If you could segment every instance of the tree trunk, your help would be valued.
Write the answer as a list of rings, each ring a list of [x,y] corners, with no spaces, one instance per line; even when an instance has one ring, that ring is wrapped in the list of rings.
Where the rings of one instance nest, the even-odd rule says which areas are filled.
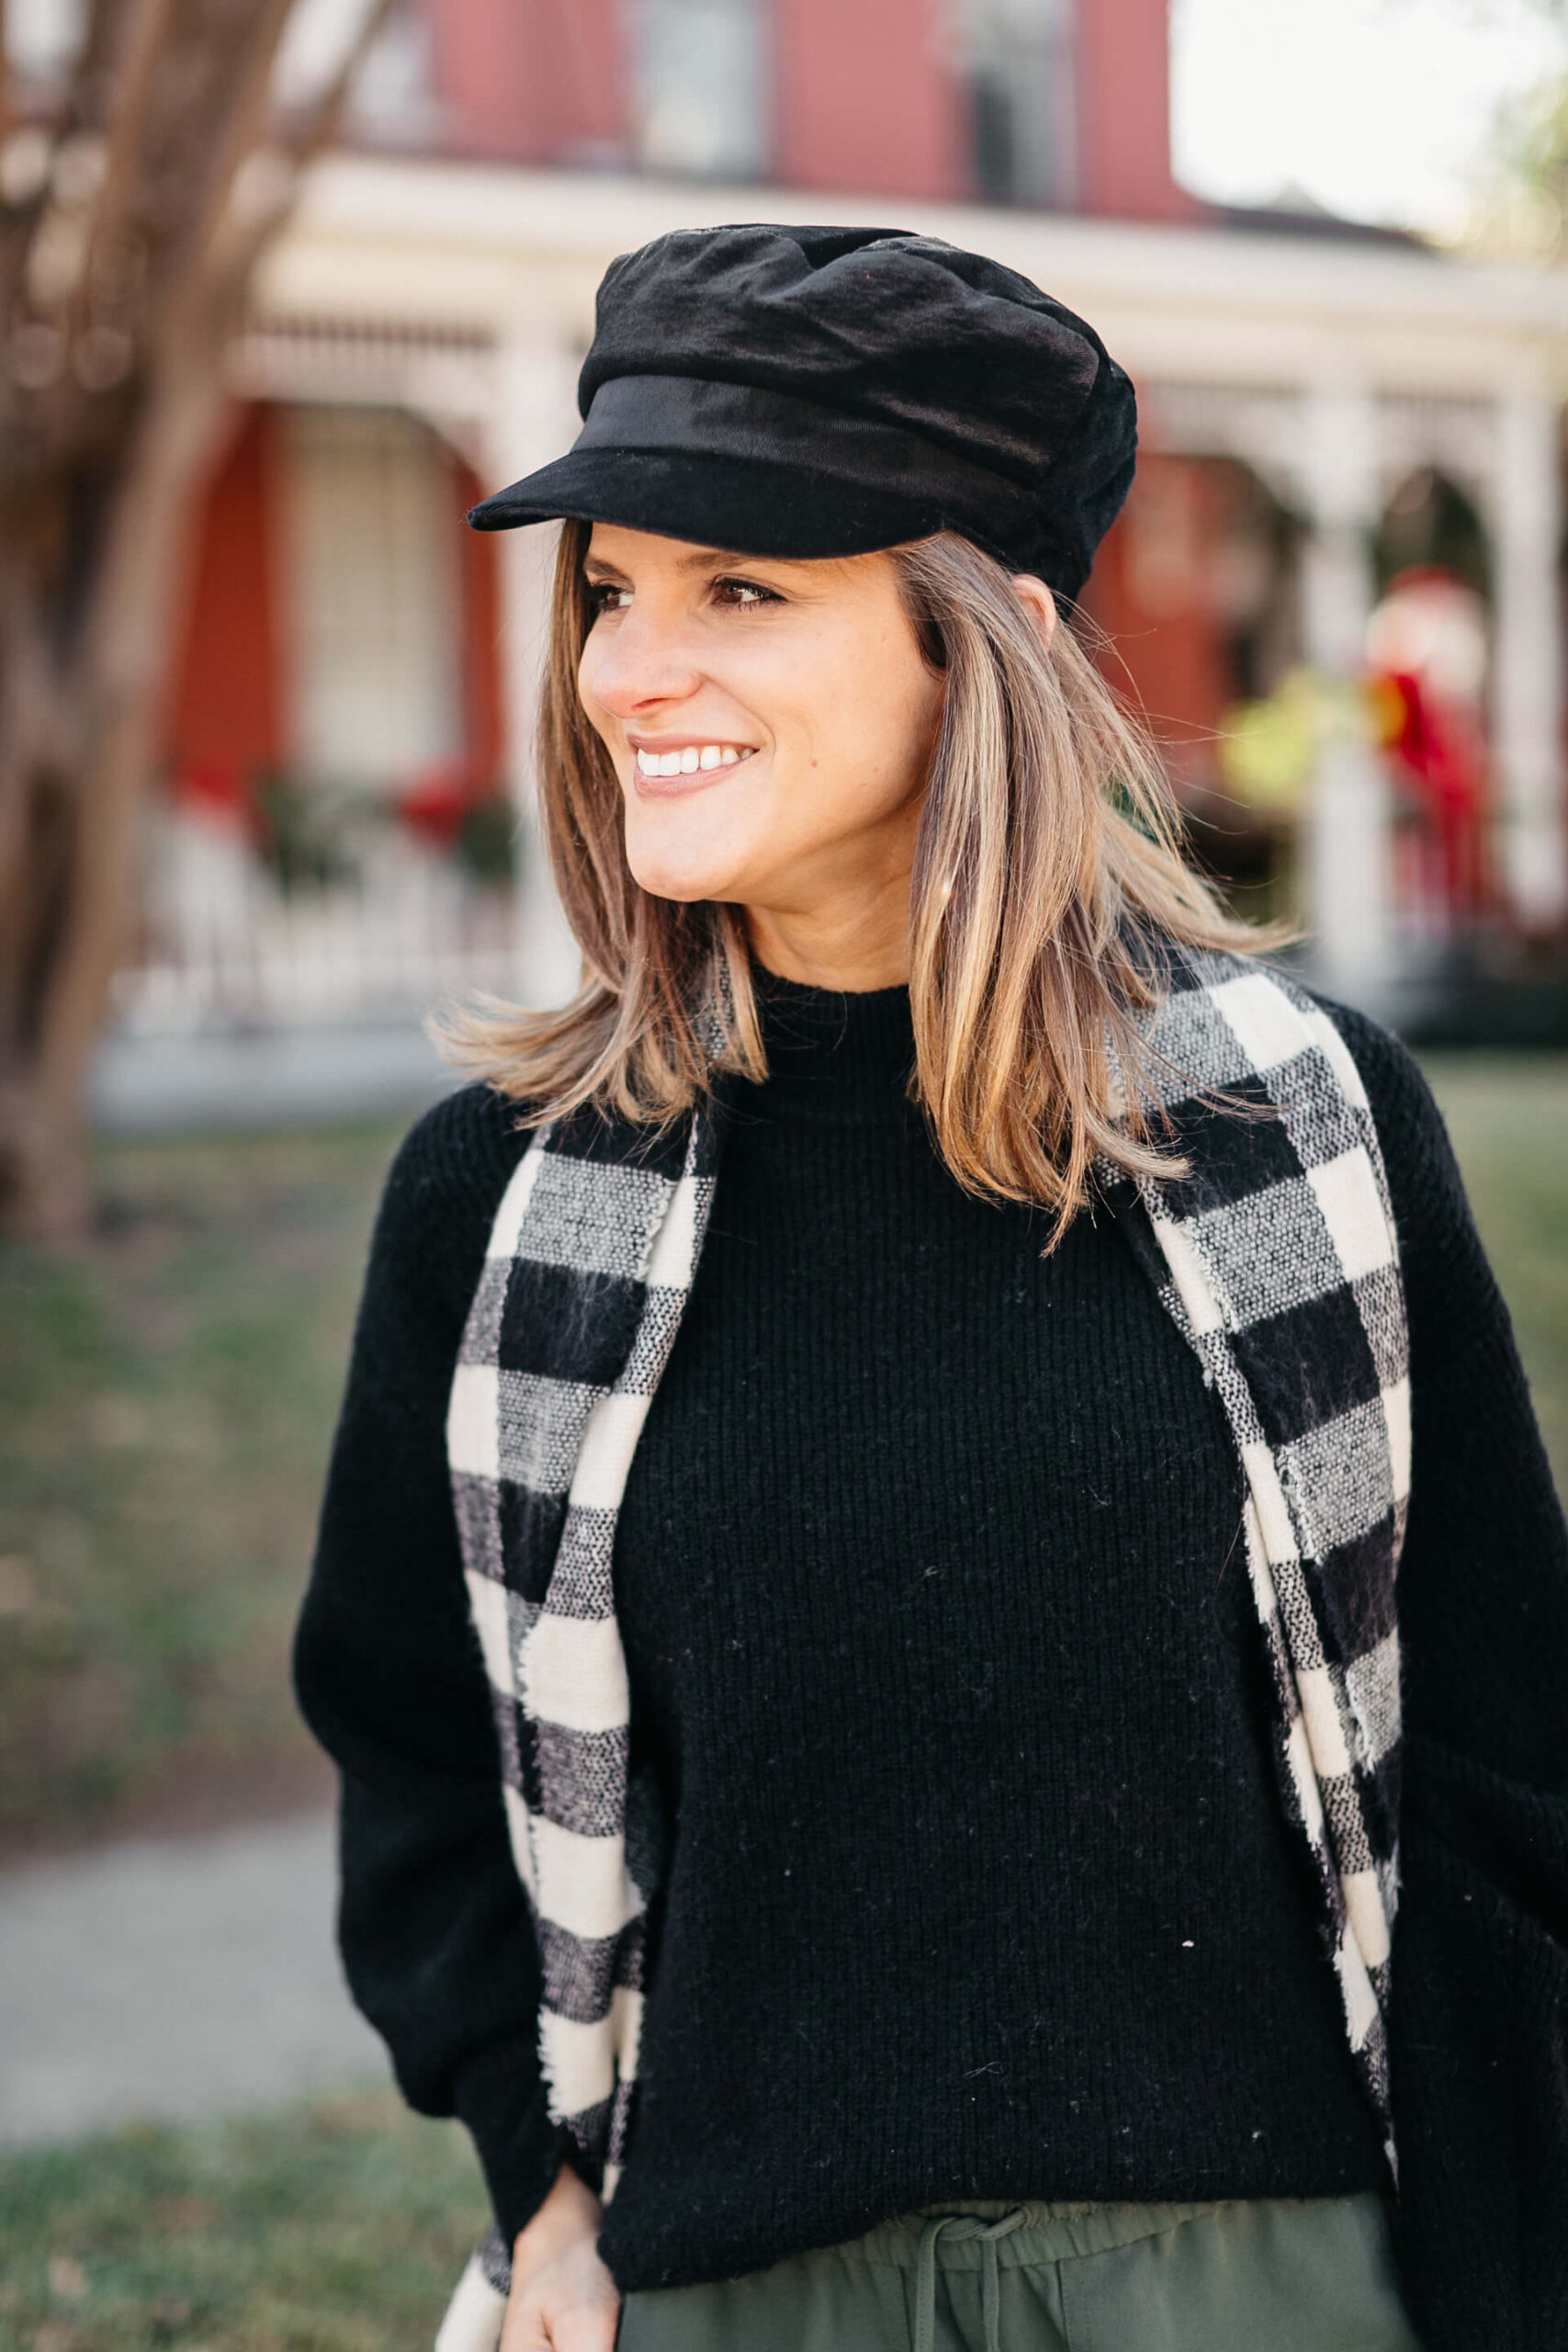
[[[0,144],[11,170],[0,206],[0,1225],[39,1240],[69,1240],[88,1229],[93,1210],[85,1091],[135,901],[142,817],[161,754],[160,734],[192,521],[227,410],[221,360],[256,259],[288,212],[300,166],[333,137],[360,59],[385,19],[389,0],[368,0],[338,74],[301,119],[268,128],[271,64],[293,0],[90,0],[89,33],[52,129],[8,134],[0,86]],[[28,191],[17,195],[17,141],[43,140],[41,168]]]
[[[10,841],[5,1035],[0,1039],[0,1197],[9,1229],[42,1240],[73,1239],[90,1226],[93,1198],[85,1125],[85,1090],[135,900],[142,817],[157,766],[171,640],[177,620],[191,513],[221,429],[225,405],[216,356],[186,354],[175,383],[151,387],[85,579],[49,582],[54,595],[20,596],[19,628],[0,643],[0,669],[31,672],[37,696],[68,718],[66,726],[33,723],[9,750],[12,773],[4,794]]]

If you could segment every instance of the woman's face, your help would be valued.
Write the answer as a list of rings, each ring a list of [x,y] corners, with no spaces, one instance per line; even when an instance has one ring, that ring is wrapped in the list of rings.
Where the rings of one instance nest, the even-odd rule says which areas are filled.
[[[627,862],[639,886],[662,899],[737,902],[765,918],[811,925],[834,900],[906,898],[919,808],[942,707],[942,682],[925,665],[901,601],[893,560],[884,553],[807,562],[735,557],[682,541],[596,524],[584,566],[597,611],[578,669],[581,704],[610,752],[625,797]]]

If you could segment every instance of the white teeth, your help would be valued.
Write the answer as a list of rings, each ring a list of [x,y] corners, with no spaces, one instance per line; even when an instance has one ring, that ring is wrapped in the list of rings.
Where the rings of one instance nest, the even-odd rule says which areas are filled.
[[[671,776],[731,766],[750,755],[752,747],[710,744],[704,745],[688,744],[678,750],[660,752],[638,747],[635,755],[637,772],[646,776]]]

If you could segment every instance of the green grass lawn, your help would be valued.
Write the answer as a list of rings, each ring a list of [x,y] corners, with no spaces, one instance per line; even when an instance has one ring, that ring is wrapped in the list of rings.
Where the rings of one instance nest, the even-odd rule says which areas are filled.
[[[371,1217],[396,1134],[380,1129],[115,1145],[101,1153],[105,1228],[91,1248],[69,1259],[12,1251],[0,1258],[0,1853],[148,1822],[164,1826],[276,1809],[327,1784],[288,1696],[286,1648],[303,1579]],[[1568,1057],[1450,1056],[1429,1064],[1516,1322],[1561,1486],[1568,1489]]]
[[[58,1258],[13,1250],[0,1256],[0,1850],[148,1820],[165,1824],[269,1809],[326,1784],[288,1694],[286,1648],[303,1579],[375,1200],[395,1138],[380,1130],[122,1144],[101,1152],[104,1230],[80,1255]]]
[[[427,2352],[447,2295],[487,2222],[487,2200],[462,2129],[415,2120],[386,2092],[186,2132],[142,2130],[94,2141],[78,2149],[26,2155],[0,2165],[0,2352],[145,2352],[173,2345],[184,2352]]]
[[[1558,1056],[1454,1056],[1424,1057],[1424,1065],[1445,1115],[1483,1239],[1510,1309],[1560,1493],[1568,1496],[1568,1057]]]

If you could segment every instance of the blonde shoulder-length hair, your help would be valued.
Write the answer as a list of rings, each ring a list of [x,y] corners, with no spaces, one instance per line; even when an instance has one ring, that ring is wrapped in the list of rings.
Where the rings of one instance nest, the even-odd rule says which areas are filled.
[[[910,892],[910,994],[916,1052],[911,1088],[952,1175],[973,1194],[1050,1208],[1056,1236],[1089,1198],[1098,1154],[1129,1174],[1179,1170],[1145,1106],[1145,1014],[1159,997],[1161,945],[1249,951],[1274,940],[1231,916],[1181,855],[1179,811],[1154,743],[1116,700],[1069,627],[1058,627],[1047,651],[1000,565],[963,537],[947,532],[890,551],[922,655],[947,683],[918,831]],[[759,1081],[767,1075],[743,911],[731,904],[662,900],[638,887],[625,859],[621,786],[577,694],[579,659],[593,618],[582,567],[591,526],[568,522],[558,552],[538,741],[539,818],[561,903],[584,959],[583,986],[563,1009],[535,1014],[489,1001],[448,1016],[441,1028],[446,1051],[518,1102],[523,1124],[541,1124],[590,1103],[621,1120],[663,1125],[689,1109],[722,1069]]]

